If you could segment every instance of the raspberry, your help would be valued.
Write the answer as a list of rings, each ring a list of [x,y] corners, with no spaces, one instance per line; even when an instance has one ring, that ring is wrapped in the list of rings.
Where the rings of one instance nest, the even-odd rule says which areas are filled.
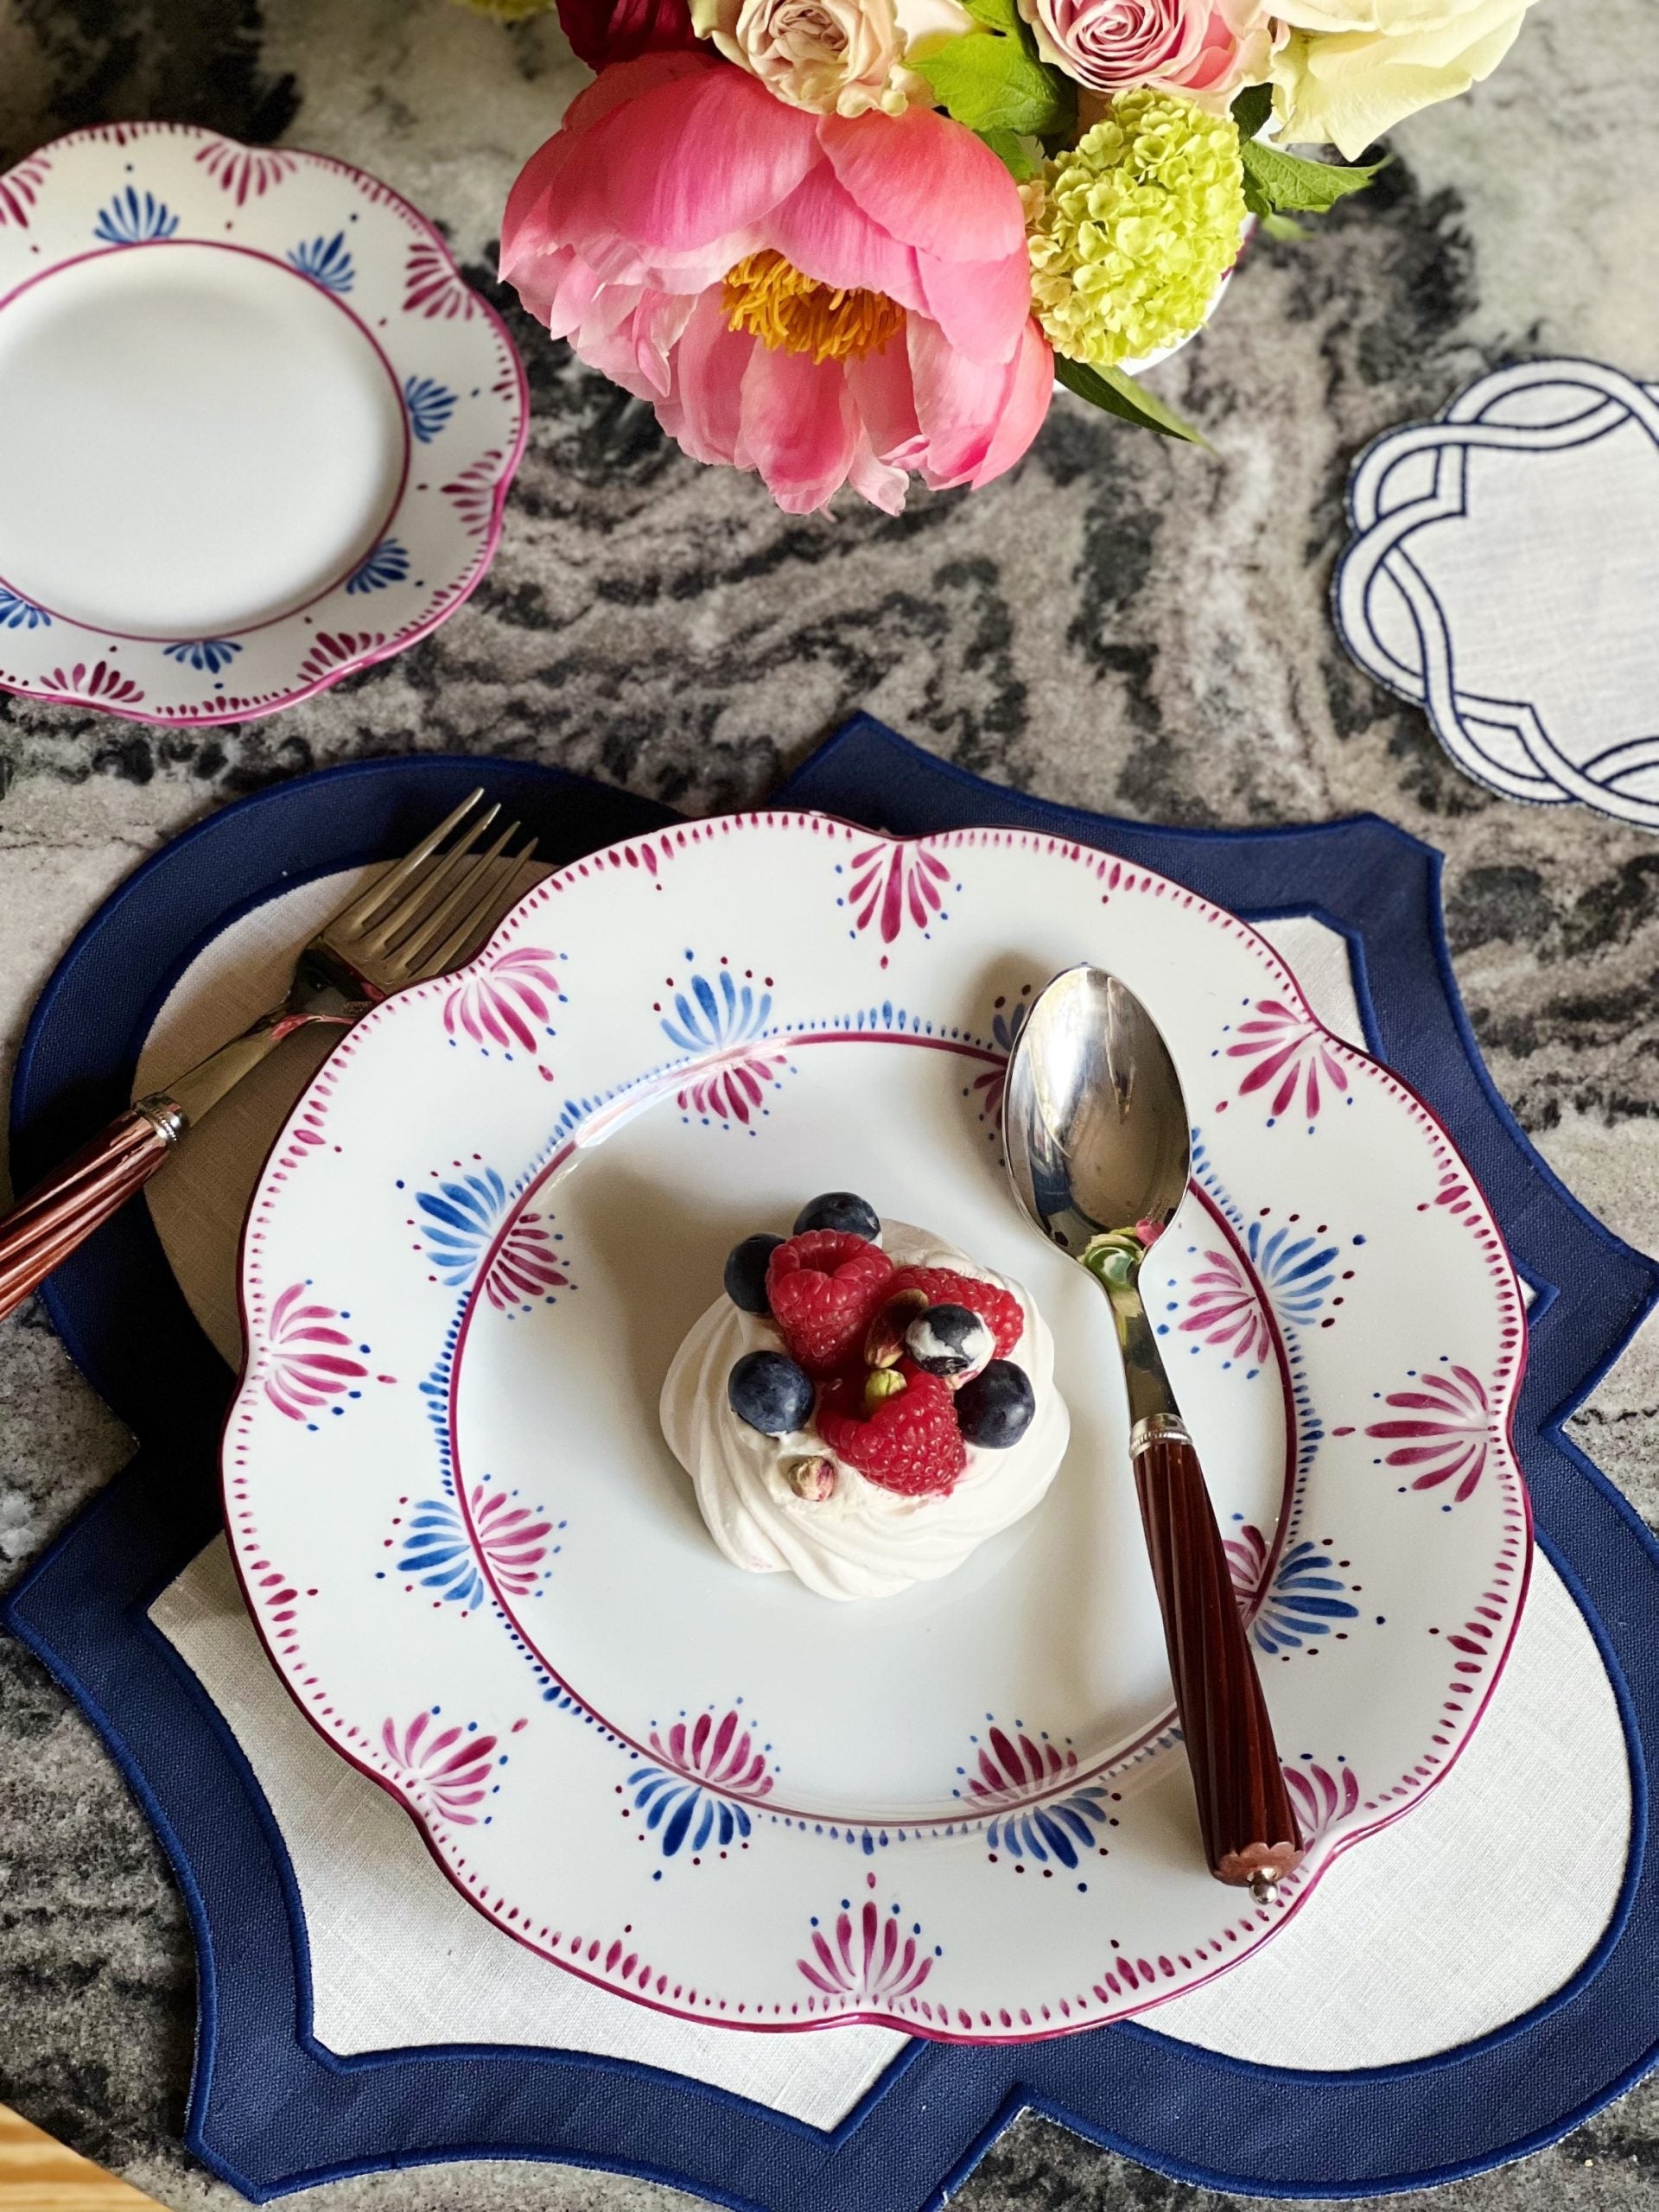
[[[1023,1315],[1019,1301],[1008,1292],[990,1282],[941,1268],[910,1266],[895,1270],[888,1282],[886,1294],[890,1298],[906,1287],[919,1287],[926,1294],[930,1306],[952,1304],[965,1306],[982,1316],[995,1333],[996,1356],[1005,1359],[1013,1352],[1023,1332]]]
[[[858,1350],[892,1272],[892,1261],[878,1247],[854,1234],[825,1230],[795,1236],[772,1252],[766,1275],[767,1300],[791,1357],[816,1377],[830,1374]]]
[[[856,1382],[838,1376],[820,1389],[816,1421],[819,1436],[833,1452],[880,1487],[908,1497],[948,1494],[966,1465],[965,1446],[956,1419],[954,1396],[947,1383],[905,1363],[906,1386],[899,1394],[882,1400],[867,1419],[857,1410]]]

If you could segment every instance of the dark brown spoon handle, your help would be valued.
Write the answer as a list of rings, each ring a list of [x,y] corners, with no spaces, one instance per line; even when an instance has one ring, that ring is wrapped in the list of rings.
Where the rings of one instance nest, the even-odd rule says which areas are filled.
[[[1205,1852],[1211,1872],[1224,1882],[1264,1890],[1299,1864],[1305,1848],[1283,1777],[1257,1670],[1248,1643],[1214,1511],[1194,1446],[1177,1425],[1157,1417],[1138,1427],[1132,1452],[1137,1491],[1162,1616],[1177,1707],[1192,1774]]]
[[[127,1110],[0,1218],[0,1319],[10,1313],[79,1244],[126,1202],[164,1162],[176,1137],[164,1117],[146,1106]]]

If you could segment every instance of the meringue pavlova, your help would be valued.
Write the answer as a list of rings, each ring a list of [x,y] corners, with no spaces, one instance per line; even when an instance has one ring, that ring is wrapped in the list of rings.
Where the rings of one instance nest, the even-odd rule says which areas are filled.
[[[766,1233],[744,1238],[727,1260],[724,1294],[695,1325],[677,1351],[661,1389],[660,1421],[668,1444],[691,1478],[705,1524],[725,1556],[748,1572],[791,1572],[817,1593],[838,1600],[886,1596],[951,1572],[981,1543],[1028,1513],[1046,1494],[1066,1449],[1070,1419],[1054,1383],[1052,1338],[1026,1292],[921,1229],[880,1219],[861,1198],[836,1192],[804,1208],[789,1238]]]

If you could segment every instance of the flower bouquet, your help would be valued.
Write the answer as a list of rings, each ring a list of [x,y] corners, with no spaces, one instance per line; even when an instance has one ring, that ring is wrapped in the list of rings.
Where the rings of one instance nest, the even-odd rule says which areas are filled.
[[[504,221],[501,269],[531,311],[589,365],[654,408],[664,428],[694,460],[755,471],[786,512],[822,509],[844,484],[890,513],[901,509],[912,474],[934,488],[987,484],[1021,457],[1046,416],[1056,381],[1114,415],[1174,437],[1197,435],[1137,380],[1137,372],[1185,340],[1207,318],[1255,223],[1282,234],[1370,181],[1362,153],[1402,115],[1465,90],[1503,58],[1531,0],[556,0],[572,48],[597,74],[515,182]],[[1297,144],[1335,147],[1344,164],[1289,152]],[[537,0],[492,0],[498,12],[522,13]]]

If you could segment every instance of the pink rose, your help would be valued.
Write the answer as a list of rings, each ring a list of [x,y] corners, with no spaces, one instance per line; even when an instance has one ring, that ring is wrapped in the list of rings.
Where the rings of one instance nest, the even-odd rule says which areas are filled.
[[[1019,0],[1021,12],[1031,25],[1043,58],[1085,87],[1106,95],[1149,84],[1185,93],[1207,106],[1223,107],[1243,84],[1265,79],[1271,54],[1284,35],[1267,13],[1266,0]]]
[[[1044,420],[1053,387],[1052,353],[1033,319],[1022,202],[1007,168],[971,131],[924,106],[899,117],[818,115],[775,99],[755,77],[709,54],[666,53],[608,67],[570,106],[560,131],[528,162],[510,197],[502,238],[502,271],[531,311],[590,365],[654,407],[664,429],[694,459],[758,472],[780,507],[795,513],[821,509],[844,483],[888,512],[900,509],[912,474],[935,488],[988,483],[1019,460]]]

